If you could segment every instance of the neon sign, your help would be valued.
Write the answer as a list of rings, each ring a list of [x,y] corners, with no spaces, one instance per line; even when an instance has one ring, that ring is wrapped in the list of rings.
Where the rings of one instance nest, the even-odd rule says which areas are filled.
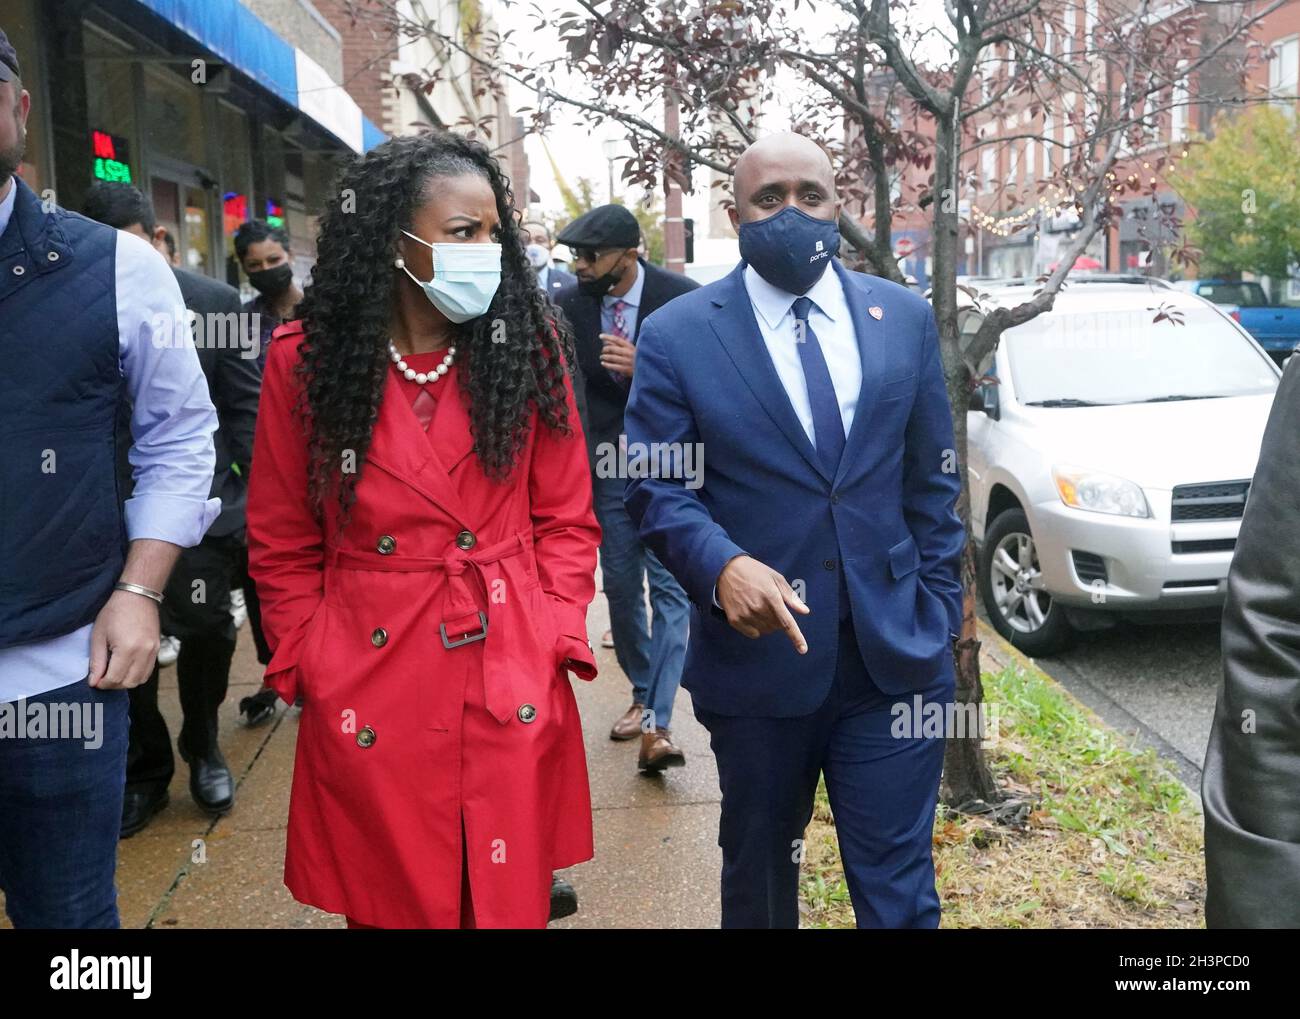
[[[283,228],[285,223],[283,206],[270,199],[266,199],[266,213],[265,218],[268,225],[274,228]]]
[[[129,148],[127,139],[94,129],[92,136],[93,175],[97,178],[114,182],[131,183],[133,178],[129,161]]]
[[[228,192],[223,195],[223,225],[226,235],[232,235],[247,218],[248,206],[248,200],[245,195],[235,192]]]

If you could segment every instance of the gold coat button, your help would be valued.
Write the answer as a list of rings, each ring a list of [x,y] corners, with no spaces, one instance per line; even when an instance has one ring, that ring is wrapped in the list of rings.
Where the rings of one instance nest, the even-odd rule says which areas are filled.
[[[389,535],[383,535],[378,540],[376,548],[379,553],[383,555],[389,555],[395,550],[396,544],[396,539]]]
[[[518,710],[517,716],[521,722],[530,723],[535,720],[537,713],[535,707],[530,704],[522,704]]]
[[[385,646],[388,640],[388,634],[384,628],[380,627],[374,629],[371,635],[371,642],[373,646],[377,648]]]
[[[376,740],[376,735],[373,729],[368,725],[359,730],[356,736],[356,742],[359,747],[366,748],[372,747]]]
[[[456,535],[456,544],[463,550],[467,550],[473,548],[476,543],[476,539],[473,533],[468,530],[463,530]]]

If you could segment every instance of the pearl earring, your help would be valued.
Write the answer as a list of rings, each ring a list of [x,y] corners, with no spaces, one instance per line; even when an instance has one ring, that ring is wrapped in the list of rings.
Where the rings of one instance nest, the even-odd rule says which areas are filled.
[[[394,263],[394,267],[399,269],[404,268],[405,263],[403,258],[399,256],[395,259]]]

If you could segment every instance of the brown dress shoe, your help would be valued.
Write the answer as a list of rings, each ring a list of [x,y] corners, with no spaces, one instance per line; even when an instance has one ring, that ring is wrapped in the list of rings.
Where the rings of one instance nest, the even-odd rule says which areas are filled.
[[[672,742],[669,730],[658,727],[655,731],[643,734],[637,767],[644,772],[657,772],[669,767],[679,767],[685,764],[685,754]]]
[[[644,709],[644,705],[634,702],[629,709],[624,713],[611,729],[610,736],[612,740],[623,741],[630,740],[642,734],[641,726]]]

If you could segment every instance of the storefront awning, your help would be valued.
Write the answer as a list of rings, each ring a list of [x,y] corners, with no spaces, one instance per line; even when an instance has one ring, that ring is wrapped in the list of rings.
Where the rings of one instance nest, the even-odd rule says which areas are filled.
[[[333,81],[325,70],[301,50],[287,42],[238,0],[136,0],[217,56],[316,123],[354,151],[363,152],[382,142],[387,136],[365,116],[345,89]]]

